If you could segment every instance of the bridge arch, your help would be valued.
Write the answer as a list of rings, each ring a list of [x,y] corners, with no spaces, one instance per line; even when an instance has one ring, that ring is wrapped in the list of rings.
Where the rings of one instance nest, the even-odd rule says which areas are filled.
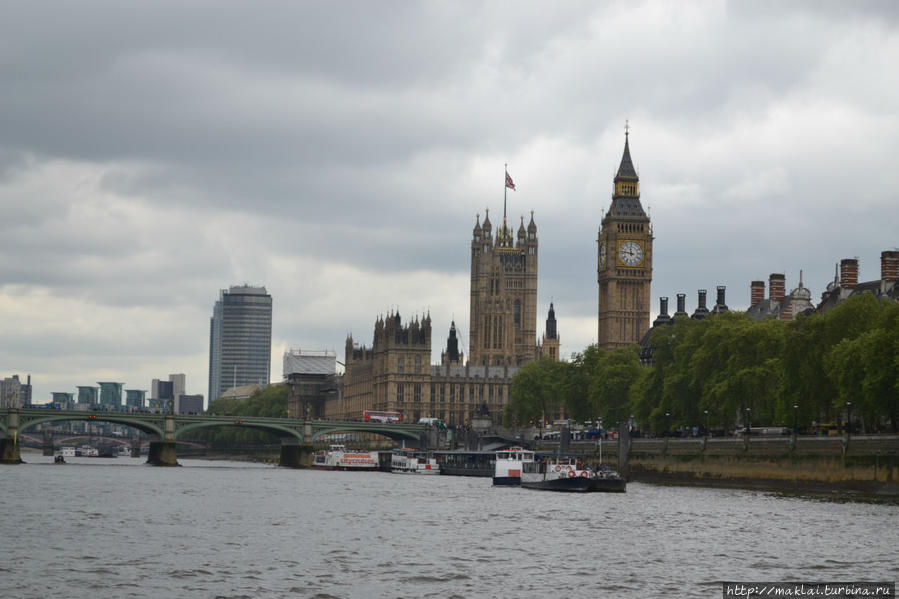
[[[333,425],[327,422],[317,422],[316,428],[313,434],[313,442],[328,434],[347,433],[373,433],[382,435],[396,441],[413,441],[419,443],[421,436],[421,430],[413,429],[405,426],[390,424],[357,423],[341,422],[334,422]]]
[[[243,420],[239,417],[235,417],[228,420],[219,419],[194,422],[178,426],[173,434],[175,439],[188,433],[210,428],[231,427],[237,427],[265,431],[279,436],[282,440],[287,439],[299,442],[303,442],[303,436],[302,432],[284,424],[268,422],[263,423]]]
[[[131,415],[119,414],[115,412],[74,412],[68,411],[62,414],[49,411],[45,413],[35,414],[30,411],[19,415],[18,430],[20,432],[38,425],[46,423],[79,421],[94,422],[105,422],[125,425],[141,431],[148,435],[164,438],[164,415],[158,415],[158,419],[151,416],[146,418],[136,419]],[[0,421],[0,426],[4,434],[8,433],[6,421]]]

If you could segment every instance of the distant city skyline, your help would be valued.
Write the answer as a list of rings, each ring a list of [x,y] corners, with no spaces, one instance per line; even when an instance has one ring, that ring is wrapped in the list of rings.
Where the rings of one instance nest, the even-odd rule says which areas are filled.
[[[162,373],[184,372],[189,394],[208,393],[209,309],[219,289],[234,283],[264,284],[275,300],[270,362],[292,347],[340,351],[348,333],[365,339],[374,320],[397,306],[405,318],[430,313],[435,334],[445,335],[454,321],[462,353],[470,354],[468,239],[476,213],[502,214],[506,163],[516,188],[508,192],[507,212],[514,227],[533,210],[540,227],[540,274],[536,295],[537,314],[554,304],[563,359],[597,341],[597,232],[610,200],[626,121],[643,205],[654,227],[650,320],[662,298],[684,293],[691,313],[699,290],[725,286],[731,310],[749,308],[750,283],[782,272],[788,291],[802,282],[817,302],[842,258],[859,258],[859,281],[878,278],[880,252],[897,247],[899,133],[899,44],[899,4],[892,2],[722,2],[542,3],[401,3],[386,11],[380,3],[323,4],[277,3],[269,10],[229,0],[217,2],[213,21],[207,5],[161,1],[141,6],[99,2],[54,5],[52,20],[39,3],[7,5],[0,27],[4,48],[0,79],[11,92],[0,97],[0,254],[0,367],[4,376],[32,374],[33,402],[103,380],[141,389]]]

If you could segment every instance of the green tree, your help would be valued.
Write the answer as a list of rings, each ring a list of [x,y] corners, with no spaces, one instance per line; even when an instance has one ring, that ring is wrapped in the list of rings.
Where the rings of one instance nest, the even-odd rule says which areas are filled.
[[[558,412],[562,404],[563,384],[568,365],[562,362],[557,362],[548,358],[544,358],[539,361],[524,365],[516,373],[511,382],[511,400],[504,413],[504,421],[508,423],[517,422],[523,425],[531,423],[539,423],[550,414]]]
[[[591,379],[589,390],[590,401],[594,408],[594,412],[600,414],[606,426],[617,426],[629,419],[632,412],[630,397],[630,389],[641,376],[641,367],[639,355],[639,346],[633,345],[629,347],[620,348],[602,355],[599,361],[597,370]]]
[[[880,302],[872,294],[864,293],[852,296],[825,314],[817,314],[799,317],[789,325],[783,360],[783,382],[784,406],[799,405],[800,424],[809,424],[813,421],[824,422],[836,421],[842,412],[840,394],[827,369],[826,358],[832,350],[845,339],[851,340],[859,337],[876,326],[881,308]],[[842,373],[843,380],[847,380],[848,373]]]
[[[595,344],[586,348],[583,353],[577,354],[567,366],[567,371],[563,381],[562,392],[564,404],[573,419],[580,422],[591,421],[596,422],[601,414],[590,398],[592,380],[598,371],[600,363],[606,351]]]
[[[220,398],[210,403],[207,412],[214,414],[245,417],[260,417],[287,418],[287,386],[282,384],[274,384],[257,390],[248,400],[240,400],[225,398]],[[232,445],[243,444],[264,444],[276,442],[278,438],[274,435],[265,431],[235,426],[229,426],[210,430],[203,430],[196,433],[195,437],[211,443]]]
[[[893,431],[897,431],[897,413],[899,409],[899,333],[899,304],[886,302],[878,306],[878,314],[871,329],[854,338],[844,338],[831,349],[824,358],[825,368],[836,392],[833,408],[837,414],[847,410],[847,402],[852,402],[854,413],[862,416],[864,422],[878,429],[882,420],[889,420]]]

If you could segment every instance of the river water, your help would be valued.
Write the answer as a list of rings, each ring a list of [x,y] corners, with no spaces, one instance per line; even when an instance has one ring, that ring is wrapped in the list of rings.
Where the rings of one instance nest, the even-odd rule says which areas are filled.
[[[61,597],[315,597],[319,598],[420,597],[721,597],[721,581],[895,581],[899,576],[899,506],[832,502],[747,491],[629,484],[627,494],[564,494],[491,486],[491,479],[296,470],[244,463],[182,460],[183,468],[153,468],[136,459],[69,458],[68,465],[51,465],[52,458],[29,454],[25,465],[0,467],[0,597],[32,598]]]

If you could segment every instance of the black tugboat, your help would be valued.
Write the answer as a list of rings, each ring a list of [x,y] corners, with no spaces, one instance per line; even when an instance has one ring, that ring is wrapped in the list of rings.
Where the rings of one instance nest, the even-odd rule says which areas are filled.
[[[555,458],[549,460],[525,464],[521,476],[521,486],[530,489],[564,492],[626,492],[626,480],[620,477],[617,472],[606,467],[602,467],[597,471],[588,468],[575,458]]]

